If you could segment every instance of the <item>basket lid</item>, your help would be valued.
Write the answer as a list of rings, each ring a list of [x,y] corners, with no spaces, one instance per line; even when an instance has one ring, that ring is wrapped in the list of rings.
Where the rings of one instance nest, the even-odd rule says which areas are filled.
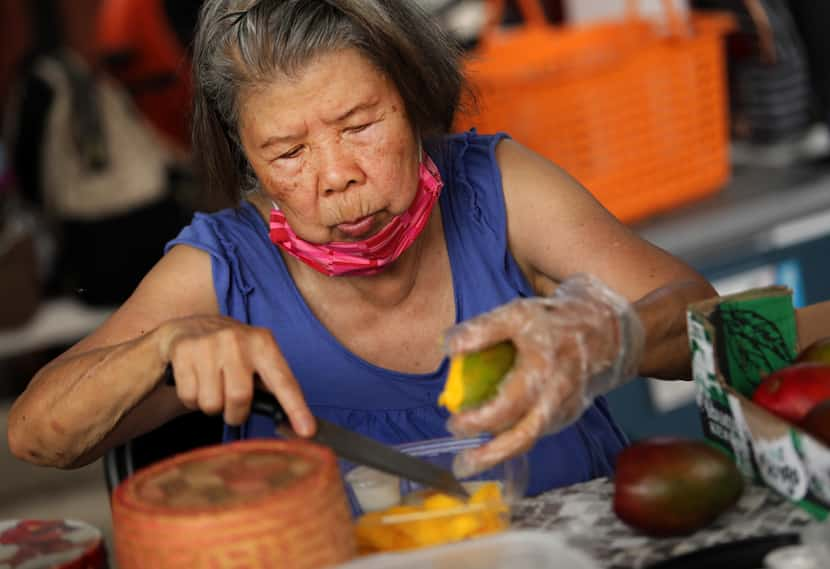
[[[94,527],[81,521],[60,519],[48,520],[17,519],[13,520],[0,520],[0,569],[104,569],[106,565],[106,554],[101,532]]]
[[[192,514],[210,511],[215,513],[260,505],[275,500],[283,501],[312,492],[323,479],[317,474],[336,460],[327,448],[299,440],[260,440],[238,442],[208,447],[176,456],[141,470],[118,487],[113,497],[113,502],[128,509],[160,514]]]

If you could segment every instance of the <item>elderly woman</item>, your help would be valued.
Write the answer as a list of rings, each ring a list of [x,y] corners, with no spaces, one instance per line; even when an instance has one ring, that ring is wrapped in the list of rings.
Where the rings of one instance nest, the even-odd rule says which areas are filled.
[[[469,474],[518,453],[530,451],[531,493],[608,474],[625,440],[600,395],[636,374],[679,379],[689,374],[684,312],[687,303],[714,294],[709,284],[686,265],[634,235],[556,166],[503,135],[448,134],[463,86],[456,48],[412,3],[400,0],[206,0],[193,51],[195,84],[194,144],[209,186],[236,200],[238,207],[194,218],[125,304],[104,325],[41,370],[10,412],[9,440],[16,456],[41,464],[71,467],[88,463],[112,447],[190,410],[221,414],[241,437],[270,436],[274,427],[260,417],[248,418],[255,373],[284,406],[297,433],[312,435],[317,415],[390,444],[484,431],[495,435],[491,442],[463,456],[455,466],[459,474]],[[449,418],[436,402],[447,372],[447,354],[474,350],[510,338],[518,349],[517,361],[497,397],[478,409]],[[175,370],[175,389],[159,380],[168,364]]]

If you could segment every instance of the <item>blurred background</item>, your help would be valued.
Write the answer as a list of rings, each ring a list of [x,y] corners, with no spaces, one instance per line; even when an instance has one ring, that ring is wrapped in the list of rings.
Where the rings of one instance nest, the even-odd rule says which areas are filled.
[[[467,69],[479,100],[458,118],[457,129],[502,130],[562,165],[637,233],[691,263],[713,281],[720,294],[775,283],[792,287],[797,306],[830,298],[830,136],[830,36],[830,3],[799,0],[543,0],[419,0],[468,51]],[[162,246],[199,210],[213,210],[228,205],[203,193],[189,159],[188,126],[189,91],[188,49],[200,0],[0,0],[0,413],[0,429],[4,434],[8,408],[38,368],[98,325],[129,294],[162,253]],[[4,435],[0,443],[0,519],[50,517],[82,519],[110,534],[107,478],[101,461],[72,473],[36,468],[11,459]],[[643,377],[609,396],[615,414],[632,440],[659,433],[701,437],[693,385],[659,384]],[[219,425],[203,418],[192,418],[136,443],[129,453],[110,457],[109,483],[117,480],[127,458],[155,459],[160,439],[168,452],[181,443],[172,432],[206,442],[219,439]]]

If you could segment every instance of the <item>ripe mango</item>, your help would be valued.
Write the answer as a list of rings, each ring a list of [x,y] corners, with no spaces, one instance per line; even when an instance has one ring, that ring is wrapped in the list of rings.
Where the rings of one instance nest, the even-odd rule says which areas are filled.
[[[830,448],[830,398],[812,408],[800,423],[801,429],[808,433],[823,443]]]
[[[618,456],[614,484],[614,511],[622,521],[646,534],[663,537],[688,534],[708,525],[719,515],[737,502],[743,490],[743,478],[736,466],[726,454],[701,441],[672,438],[652,438],[636,443],[622,451]]]
[[[516,355],[516,349],[512,342],[504,341],[477,352],[456,355],[451,358],[449,372],[445,386],[437,402],[453,413],[477,407],[495,395],[503,378],[513,365]]]
[[[753,402],[784,419],[794,423],[801,421],[811,408],[826,399],[830,399],[830,365],[826,365],[814,363],[799,363],[781,369],[764,378],[755,391],[752,398]]]

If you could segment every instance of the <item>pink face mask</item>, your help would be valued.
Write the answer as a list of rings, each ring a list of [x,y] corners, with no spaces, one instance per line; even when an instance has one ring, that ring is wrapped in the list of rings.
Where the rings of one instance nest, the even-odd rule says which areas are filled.
[[[289,226],[283,213],[275,207],[270,215],[270,240],[288,253],[322,273],[331,276],[361,276],[374,274],[399,258],[402,253],[408,249],[421,233],[426,225],[443,185],[438,169],[427,154],[423,153],[419,171],[419,183],[415,198],[407,211],[395,217],[378,233],[362,241],[350,242],[333,242],[325,244],[312,244],[298,237]]]

